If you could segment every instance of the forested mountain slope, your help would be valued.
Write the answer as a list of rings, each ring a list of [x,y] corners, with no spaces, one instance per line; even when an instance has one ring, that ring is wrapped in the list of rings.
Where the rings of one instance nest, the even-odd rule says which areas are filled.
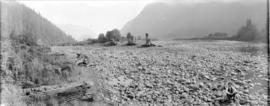
[[[227,33],[231,36],[237,33],[240,27],[241,27],[245,24],[247,19],[251,19],[254,24],[261,30],[265,26],[266,14],[265,3],[236,3],[238,2],[230,3],[217,2],[215,3],[211,3],[185,4],[177,4],[155,3],[147,5],[144,9],[139,15],[129,22],[122,28],[121,33],[125,34],[129,32],[136,36],[144,36],[145,33],[149,33],[151,37],[165,39],[184,38],[200,37],[216,32],[222,32]]]
[[[41,44],[53,44],[71,42],[75,41],[71,36],[67,36],[65,33],[52,23],[38,13],[37,13],[33,10],[27,7],[26,6],[13,1],[14,2],[1,2],[1,28],[2,26],[1,33],[2,31],[1,36],[3,39],[8,38],[8,37],[12,31],[15,35],[28,34],[34,35],[35,39]]]

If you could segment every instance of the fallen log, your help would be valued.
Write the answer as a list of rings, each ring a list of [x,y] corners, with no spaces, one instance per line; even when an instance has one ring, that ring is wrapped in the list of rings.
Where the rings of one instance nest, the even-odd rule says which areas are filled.
[[[79,98],[84,96],[85,95],[87,90],[90,89],[93,85],[94,84],[84,82],[80,83],[76,82],[77,83],[73,83],[62,85],[44,86],[33,88],[23,89],[23,95],[26,97],[33,98],[31,99],[38,100],[44,100],[50,98],[60,98],[75,97],[79,99]]]

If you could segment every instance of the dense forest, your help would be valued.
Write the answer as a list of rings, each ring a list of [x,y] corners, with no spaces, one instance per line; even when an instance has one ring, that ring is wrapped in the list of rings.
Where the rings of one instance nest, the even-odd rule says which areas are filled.
[[[5,39],[6,38],[7,38],[13,31],[15,35],[28,34],[32,34],[39,44],[55,44],[75,41],[71,36],[67,36],[65,33],[52,23],[45,18],[40,15],[40,14],[29,8],[24,5],[20,4],[16,2],[1,2],[1,13],[2,17],[1,21],[2,27],[2,33],[1,37]]]

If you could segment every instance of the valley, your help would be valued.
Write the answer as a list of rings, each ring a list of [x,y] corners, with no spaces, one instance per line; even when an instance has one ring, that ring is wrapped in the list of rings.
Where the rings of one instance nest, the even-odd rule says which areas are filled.
[[[258,105],[266,105],[267,77],[267,63],[265,49],[265,45],[261,44],[248,43],[235,41],[155,41],[155,43],[161,44],[163,47],[139,48],[135,46],[124,46],[104,47],[99,45],[77,46],[57,46],[51,47],[53,52],[66,55],[69,60],[74,63],[77,61],[76,54],[81,54],[88,57],[88,63],[84,66],[76,66],[76,76],[72,76],[73,82],[91,82],[91,90],[86,91],[92,93],[93,101],[89,102],[82,102],[75,100],[63,103],[57,105],[65,105],[69,104],[78,105],[89,105],[98,106],[103,105],[107,106],[111,105],[130,106],[147,106],[151,104],[156,105],[165,105],[169,106],[174,105],[213,105],[216,101],[216,92],[217,86],[226,87],[227,82],[233,82],[240,96],[240,103],[244,106],[249,106],[249,104]]]

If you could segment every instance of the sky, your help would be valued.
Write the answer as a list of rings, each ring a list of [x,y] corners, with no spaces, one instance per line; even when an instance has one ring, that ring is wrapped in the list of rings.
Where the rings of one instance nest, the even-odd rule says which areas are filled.
[[[90,0],[86,1],[86,0],[73,1],[69,0],[70,1],[65,1],[61,0],[63,1],[18,1],[33,9],[44,17],[46,18],[53,23],[60,26],[61,25],[72,25],[81,26],[85,28],[91,29],[93,32],[97,34],[102,33],[106,33],[106,31],[111,30],[115,28],[121,29],[125,24],[126,23],[137,16],[142,10],[144,6],[151,2],[152,0],[129,1],[119,0],[108,1],[100,0]]]
[[[18,2],[22,3],[29,7],[33,9],[38,13],[39,13],[53,23],[59,26],[62,25],[72,25],[81,26],[87,28],[97,34],[102,33],[106,33],[106,31],[111,30],[115,28],[120,29],[129,21],[136,17],[143,9],[147,4],[155,2],[163,2],[172,3],[179,2],[184,4],[188,4],[206,2],[228,2],[245,1],[243,2],[250,1],[265,1],[263,0],[39,0],[35,1],[31,0],[19,0]]]

